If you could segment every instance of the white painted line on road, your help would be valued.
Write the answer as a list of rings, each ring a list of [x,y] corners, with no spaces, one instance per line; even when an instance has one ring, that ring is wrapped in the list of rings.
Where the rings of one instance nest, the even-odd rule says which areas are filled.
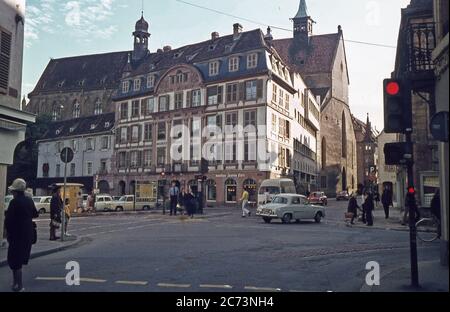
[[[158,287],[173,288],[189,288],[192,286],[189,284],[179,284],[163,283],[158,283],[157,285]]]
[[[206,288],[223,289],[231,289],[234,288],[230,285],[220,285],[206,284],[202,284],[201,283],[200,288]]]
[[[108,281],[103,279],[86,278],[80,278],[80,282],[95,283],[105,283]]]
[[[124,285],[129,285],[144,286],[148,285],[148,282],[142,281],[117,281],[114,283]]]
[[[63,277],[36,277],[35,280],[46,281],[65,281],[65,278]]]
[[[259,287],[249,286],[245,286],[244,289],[247,290],[260,291],[275,292],[279,292],[282,290],[279,288],[271,288]]]

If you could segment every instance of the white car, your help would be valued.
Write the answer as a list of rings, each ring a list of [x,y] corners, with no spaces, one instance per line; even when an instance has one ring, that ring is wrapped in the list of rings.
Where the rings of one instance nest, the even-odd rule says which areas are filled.
[[[52,197],[50,196],[34,196],[32,198],[35,204],[37,212],[40,214],[49,213],[50,211],[50,202]]]
[[[12,195],[6,195],[4,201],[4,207],[5,211],[8,209],[10,201],[14,198],[13,197]]]
[[[118,211],[122,211],[145,210],[150,210],[154,208],[156,208],[156,199],[146,198],[136,198],[136,203],[134,203],[134,195],[124,195],[118,200],[113,203],[114,210]]]
[[[282,223],[289,224],[293,219],[300,223],[300,220],[313,220],[317,223],[321,223],[321,219],[325,217],[325,208],[321,206],[310,205],[305,196],[294,194],[283,194],[274,197],[271,203],[258,207],[255,215],[262,217],[265,222],[269,223],[274,219],[281,219]]]
[[[95,205],[95,211],[113,211],[114,209],[113,204],[113,200],[111,196],[109,195],[98,195],[96,196]]]

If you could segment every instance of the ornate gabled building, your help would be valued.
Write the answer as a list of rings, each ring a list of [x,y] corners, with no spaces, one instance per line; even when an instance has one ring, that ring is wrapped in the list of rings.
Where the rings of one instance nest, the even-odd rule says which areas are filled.
[[[357,174],[356,144],[349,102],[349,80],[346,55],[342,28],[338,26],[338,32],[333,34],[313,35],[313,20],[307,11],[306,0],[301,0],[299,10],[292,20],[294,25],[294,38],[282,39],[273,41],[273,46],[282,58],[294,72],[300,73],[307,85],[320,102],[320,136],[319,140],[321,161],[320,186],[327,194],[332,196],[341,190],[356,189],[358,183]]]

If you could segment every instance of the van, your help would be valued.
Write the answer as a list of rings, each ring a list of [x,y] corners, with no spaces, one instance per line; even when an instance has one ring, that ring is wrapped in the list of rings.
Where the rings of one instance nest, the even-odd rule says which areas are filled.
[[[258,205],[265,204],[272,201],[273,197],[280,194],[297,194],[296,188],[294,182],[290,179],[269,179],[263,181],[260,186],[258,194]]]
[[[113,204],[113,200],[111,196],[107,195],[97,195],[96,198],[95,205],[94,203],[95,209],[95,211],[113,211],[114,209]]]
[[[112,206],[115,211],[122,211],[145,210],[150,210],[154,208],[156,208],[156,197],[155,199],[143,197],[138,197],[136,198],[136,202],[134,202],[134,195],[124,195],[118,200],[113,202]]]

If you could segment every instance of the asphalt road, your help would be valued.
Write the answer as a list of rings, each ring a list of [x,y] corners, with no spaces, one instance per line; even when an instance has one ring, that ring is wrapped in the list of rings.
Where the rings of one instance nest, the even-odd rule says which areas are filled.
[[[24,271],[24,281],[27,291],[45,292],[50,291],[136,291],[140,292],[177,291],[181,292],[202,291],[315,291],[326,292],[359,291],[365,282],[366,264],[370,261],[376,261],[380,264],[382,273],[409,262],[408,232],[346,227],[339,224],[347,203],[330,201],[325,222],[317,225],[313,222],[285,225],[278,222],[266,224],[258,217],[242,218],[239,210],[232,210],[230,214],[214,218],[185,220],[179,218],[153,214],[133,215],[108,215],[93,217],[73,218],[68,232],[83,237],[82,243],[74,248],[32,260]],[[69,286],[65,285],[66,265],[69,261],[76,261],[80,264],[81,286]],[[439,243],[419,244],[419,261],[436,260],[439,256]],[[3,266],[0,270],[0,291],[9,291],[11,279],[9,269]],[[40,237],[48,235],[48,221],[44,217],[39,223]]]

